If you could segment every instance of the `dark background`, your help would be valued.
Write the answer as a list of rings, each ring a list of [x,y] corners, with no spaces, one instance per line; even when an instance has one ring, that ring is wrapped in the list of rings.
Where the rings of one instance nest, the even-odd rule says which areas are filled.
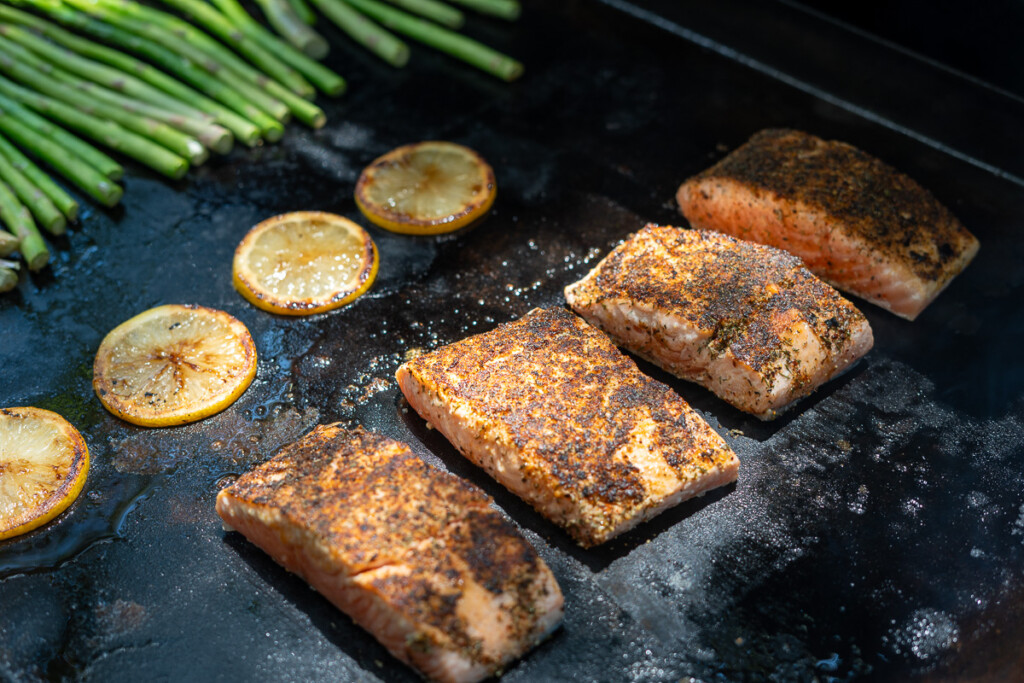
[[[281,143],[213,160],[176,184],[130,166],[123,206],[107,212],[86,204],[82,223],[56,244],[53,267],[0,298],[0,405],[35,405],[59,411],[83,432],[94,458],[85,493],[68,512],[48,527],[0,545],[0,680],[417,680],[414,675],[315,593],[235,534],[224,534],[212,506],[218,489],[321,421],[359,424],[407,441],[425,459],[480,484],[521,528],[552,567],[567,597],[566,622],[559,632],[504,675],[509,681],[1013,680],[1024,673],[1024,382],[1021,215],[1024,208],[1022,100],[976,80],[998,81],[1003,56],[1020,50],[937,5],[919,22],[890,4],[895,22],[869,9],[841,18],[870,30],[953,36],[993,51],[985,73],[948,42],[928,56],[977,77],[972,80],[788,3],[536,1],[515,26],[473,17],[466,32],[524,60],[528,74],[518,83],[506,85],[416,45],[411,65],[400,72],[379,63],[333,32],[331,63],[351,81],[349,94],[324,103],[329,125],[316,132],[292,125]],[[858,366],[774,423],[759,423],[695,387],[640,364],[687,399],[732,445],[742,461],[739,483],[670,511],[608,546],[586,552],[472,466],[405,407],[392,376],[407,351],[451,342],[541,307],[563,305],[561,290],[644,222],[682,223],[673,199],[678,184],[767,126],[790,126],[856,144],[916,178],[957,214],[982,242],[976,261],[913,324],[859,301],[875,332],[876,347]],[[484,223],[448,237],[410,239],[367,226],[381,251],[381,276],[367,295],[343,310],[299,320],[274,316],[250,307],[230,286],[230,255],[248,228],[269,215],[295,209],[331,210],[362,222],[351,195],[360,168],[396,145],[434,137],[477,148],[496,167],[498,202]],[[136,428],[106,414],[90,391],[92,357],[106,331],[151,305],[195,302],[229,311],[250,327],[260,356],[257,379],[236,405],[189,427],[158,430]]]

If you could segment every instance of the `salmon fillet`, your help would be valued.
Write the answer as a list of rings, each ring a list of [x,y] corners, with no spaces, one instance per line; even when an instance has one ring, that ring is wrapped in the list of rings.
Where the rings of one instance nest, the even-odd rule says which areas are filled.
[[[620,345],[682,378],[701,384],[729,403],[764,420],[773,419],[795,400],[808,394],[863,356],[873,345],[872,331],[866,319],[853,305],[806,269],[798,258],[780,250],[718,233],[649,225],[620,244],[584,278],[564,289],[570,306],[585,319],[609,333]]]
[[[976,238],[933,196],[909,177],[850,145],[791,130],[764,130],[712,167],[683,183],[676,194],[682,212],[693,227],[715,230],[787,250],[803,259],[811,271],[840,289],[867,300],[911,321],[968,265],[980,247]]]
[[[351,431],[333,425],[320,427],[218,493],[216,509],[227,526],[240,532],[287,569],[299,575],[375,637],[396,657],[435,681],[477,681],[496,673],[556,628],[563,614],[563,596],[550,570],[513,525],[491,506],[491,499],[473,485],[424,463],[404,444],[361,429]]]
[[[603,334],[564,309],[534,310],[519,320],[415,358],[397,369],[401,390],[416,412],[442,432],[460,452],[586,547],[598,545],[688,498],[737,479],[738,459],[719,435],[672,390],[648,377]]]

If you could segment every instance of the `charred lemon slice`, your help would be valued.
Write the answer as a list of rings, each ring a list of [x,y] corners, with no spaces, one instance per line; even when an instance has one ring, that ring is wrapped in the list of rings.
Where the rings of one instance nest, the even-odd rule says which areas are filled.
[[[61,416],[48,410],[29,407],[0,408],[0,540],[23,534],[48,522],[65,510],[77,497],[84,486],[89,466],[88,448],[79,432]]]
[[[365,292],[374,281],[378,267],[378,254],[372,239],[363,228],[344,217],[324,212],[294,212],[270,218],[256,225],[243,239],[236,249],[233,264],[233,283],[243,297],[261,309],[284,315],[307,315],[331,310],[349,303]]]
[[[235,401],[251,383],[256,371],[256,351],[248,330],[241,322],[224,312],[199,306],[179,305],[164,305],[146,311],[119,325],[104,338],[95,358],[93,388],[108,411],[134,424],[153,427],[176,425],[195,421],[221,411]]]
[[[388,230],[406,234],[429,235],[450,232],[468,225],[483,216],[493,204],[496,194],[494,171],[481,156],[467,147],[445,141],[429,141],[400,147],[378,158],[363,171],[356,185],[355,198],[358,206],[370,221]]]

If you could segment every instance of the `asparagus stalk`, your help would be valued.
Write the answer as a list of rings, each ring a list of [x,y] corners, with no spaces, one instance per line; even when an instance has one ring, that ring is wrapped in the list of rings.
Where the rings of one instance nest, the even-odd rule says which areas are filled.
[[[140,35],[144,35],[186,57],[198,50],[206,57],[204,64],[213,74],[230,83],[256,105],[283,123],[292,114],[311,127],[319,128],[326,122],[326,116],[320,108],[299,96],[276,81],[247,64],[228,49],[201,31],[172,15],[125,0],[66,0],[71,3],[81,5],[96,16],[117,24]]]
[[[462,12],[450,6],[435,0],[389,0],[390,3],[410,12],[424,17],[449,28],[458,29],[463,26],[465,18]]]
[[[125,72],[84,57],[14,25],[0,23],[0,35],[28,50],[41,59],[66,71],[138,100],[160,106],[194,119],[212,122],[215,118],[210,114],[189,106],[160,90]]]
[[[17,271],[18,265],[16,262],[0,259],[0,293],[11,291],[17,285],[18,279]]]
[[[39,92],[77,107],[80,111],[113,121],[128,129],[151,139],[196,165],[203,163],[208,157],[208,151],[198,140],[155,120],[137,115],[116,106],[112,106],[89,96],[76,88],[67,88],[59,81],[49,75],[53,73],[60,73],[80,84],[84,81],[37,59],[24,49],[0,38],[0,64],[7,74]]]
[[[252,64],[299,96],[310,99],[315,93],[313,86],[303,78],[301,74],[286,64],[276,56],[240,31],[222,14],[204,0],[161,0],[165,3],[190,17],[247,58]]]
[[[250,68],[239,60],[233,53],[218,44],[213,46],[206,42],[217,43],[187,23],[177,24],[171,20],[175,18],[160,12],[171,26],[162,25],[132,15],[126,5],[115,5],[87,0],[64,0],[69,4],[85,12],[95,19],[156,43],[202,68],[223,83],[235,89],[254,105],[280,122],[286,122],[289,116],[288,107],[282,102],[271,97],[252,82]],[[266,76],[259,76],[265,82]]]
[[[18,249],[28,266],[30,270],[37,271],[46,266],[49,261],[50,254],[36,226],[28,209],[20,203],[11,188],[4,183],[0,181],[0,218],[19,240]]]
[[[6,108],[0,103],[0,131],[21,147],[30,151],[54,168],[62,175],[99,202],[108,207],[116,205],[123,194],[123,189],[80,158],[71,154],[63,147],[42,136],[9,115]]]
[[[189,59],[155,42],[138,36],[129,31],[100,21],[86,14],[62,5],[50,5],[44,0],[26,0],[38,9],[63,24],[81,31],[101,41],[118,45],[141,55],[158,66],[176,75],[258,126],[262,135],[270,142],[276,142],[283,134],[283,127],[280,122],[250,102],[236,89],[195,64]]]
[[[28,207],[38,223],[50,233],[56,235],[64,234],[66,227],[66,218],[57,208],[51,200],[20,171],[0,153],[0,181],[7,183],[12,189],[23,204]]]
[[[51,62],[64,64],[68,69],[114,89],[118,79],[126,84],[125,91],[141,100],[164,107],[168,110],[187,115],[194,111],[204,112],[233,133],[237,139],[250,147],[259,143],[261,132],[257,125],[216,101],[148,64],[126,54],[71,33],[41,18],[0,4],[0,19],[31,28],[64,48],[59,61]],[[99,80],[91,74],[100,72],[75,71],[74,57],[99,65],[106,65],[113,70],[108,73],[115,81]],[[129,84],[135,79],[150,89],[133,87]],[[47,53],[36,51],[48,59]],[[37,38],[39,43],[52,44]]]
[[[516,0],[449,0],[469,8],[481,13],[498,17],[510,21],[514,21],[519,17],[521,10],[520,3]]]
[[[143,24],[135,27],[145,28],[147,21],[159,30],[190,37],[192,44],[198,46],[214,61],[224,66],[234,79],[243,79],[236,84],[255,103],[273,115],[272,107],[279,106],[285,107],[278,118],[285,122],[289,113],[310,127],[321,128],[326,121],[326,115],[321,109],[270,77],[256,70],[218,42],[189,24],[169,14],[142,5],[132,0],[71,0],[78,2],[98,1],[108,6],[116,7],[133,17],[138,16]],[[173,43],[180,49],[180,40]],[[221,78],[229,77],[222,73]]]
[[[507,81],[515,80],[523,73],[523,67],[521,63],[478,42],[425,20],[406,13],[374,0],[344,0],[350,5],[387,27],[462,60],[490,74]]]
[[[107,177],[114,181],[120,180],[123,176],[124,169],[119,163],[97,149],[61,128],[14,101],[6,100],[8,115],[17,119],[40,135],[52,140],[83,160]],[[6,66],[5,58],[0,53],[0,66]]]
[[[39,111],[93,139],[136,159],[170,178],[179,179],[188,171],[188,162],[155,142],[134,133],[111,121],[94,117],[60,101],[21,87],[0,77],[0,107],[15,104],[10,100],[16,100]]]
[[[197,138],[203,145],[223,154],[228,153],[233,145],[233,137],[229,131],[215,124],[213,116],[184,104],[163,92],[127,74],[84,58],[15,26],[0,24],[0,34],[53,65],[90,80],[118,93],[124,93],[135,99],[129,99],[119,94],[105,95],[106,89],[93,89],[94,96],[107,98],[108,103],[121,105],[128,109],[165,123]]]
[[[306,0],[287,0],[295,14],[305,23],[311,26],[316,23],[316,16],[311,7],[307,4]]]
[[[55,78],[105,104],[121,108],[130,113],[164,123],[199,141],[200,144],[221,154],[227,154],[232,148],[234,139],[230,131],[206,120],[199,120],[171,112],[156,106],[126,97],[120,94],[84,81],[76,81],[60,73],[55,73]]]
[[[18,238],[5,230],[0,229],[0,257],[5,257],[17,250],[19,242]],[[12,263],[10,261],[0,261],[0,264]]]
[[[318,62],[309,58],[269,31],[264,26],[253,19],[237,0],[212,0],[217,7],[248,36],[279,56],[284,61],[300,72],[323,93],[333,96],[338,96],[347,88],[343,78]]]
[[[46,195],[61,212],[69,222],[77,220],[79,208],[78,202],[53,181],[51,177],[32,162],[7,140],[0,136],[0,155],[27,178]]]
[[[298,15],[288,0],[256,0],[271,25],[278,34],[285,38],[288,42],[307,56],[314,59],[322,59],[328,54],[329,48],[327,41]]]
[[[352,38],[394,67],[402,67],[408,62],[410,51],[406,44],[359,12],[342,0],[311,0],[315,6],[335,24]]]

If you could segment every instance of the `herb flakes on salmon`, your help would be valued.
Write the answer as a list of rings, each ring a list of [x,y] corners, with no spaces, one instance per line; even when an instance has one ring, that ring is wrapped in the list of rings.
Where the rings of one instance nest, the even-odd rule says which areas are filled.
[[[419,356],[400,367],[397,374],[401,389],[414,410],[446,436],[460,452],[586,547],[598,545],[688,498],[736,480],[739,461],[723,439],[672,390],[641,373],[634,362],[618,350],[607,336],[564,309],[535,309],[519,320]]]
[[[226,525],[242,534],[312,586],[374,636],[397,658],[411,665],[431,680],[470,683],[497,673],[559,626],[563,611],[563,596],[550,570],[516,528],[491,506],[491,499],[473,485],[424,463],[404,444],[360,428],[351,431],[333,425],[320,427],[220,492],[215,506]]]
[[[811,271],[840,289],[860,297],[912,321],[968,265],[978,251],[979,241],[930,193],[912,179],[847,143],[824,140],[796,130],[763,130],[712,167],[683,183],[676,194],[681,211],[693,227],[713,230],[784,249],[802,258]]]
[[[853,305],[806,269],[798,258],[774,248],[712,232],[648,225],[615,248],[586,277],[564,289],[567,301],[578,314],[605,331],[623,347],[682,378],[700,384],[734,406],[765,420],[774,418],[800,397],[806,396],[866,353],[874,342],[868,321]]]

